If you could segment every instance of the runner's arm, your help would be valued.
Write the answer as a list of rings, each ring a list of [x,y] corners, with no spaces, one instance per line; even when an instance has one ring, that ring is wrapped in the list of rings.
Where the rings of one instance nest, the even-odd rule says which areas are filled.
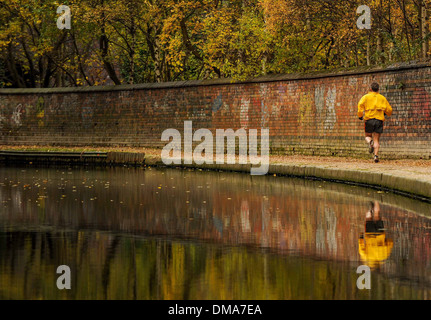
[[[386,104],[385,115],[389,116],[393,115],[392,114],[393,109],[392,108],[386,98]]]
[[[365,97],[362,97],[358,104],[358,119],[359,117],[362,121],[364,115],[365,107]]]

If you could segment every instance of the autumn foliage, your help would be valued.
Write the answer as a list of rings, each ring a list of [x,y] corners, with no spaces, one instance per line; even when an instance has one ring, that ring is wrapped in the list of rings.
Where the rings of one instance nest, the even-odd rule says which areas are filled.
[[[427,57],[429,53],[429,20],[430,0],[235,0],[66,0],[62,2],[39,0],[0,0],[0,87],[36,87],[85,86],[220,78],[244,79],[272,73],[283,73],[315,71],[378,65]],[[72,14],[72,29],[58,29],[56,23],[59,16],[55,11],[60,4],[69,6]],[[360,30],[355,23],[360,16],[356,9],[361,5],[369,5],[372,13],[372,28]]]

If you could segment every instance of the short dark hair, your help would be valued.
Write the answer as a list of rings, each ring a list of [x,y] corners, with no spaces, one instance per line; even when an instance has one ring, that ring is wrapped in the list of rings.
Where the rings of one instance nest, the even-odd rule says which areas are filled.
[[[372,91],[377,92],[379,91],[379,84],[375,82],[371,84],[371,89]]]

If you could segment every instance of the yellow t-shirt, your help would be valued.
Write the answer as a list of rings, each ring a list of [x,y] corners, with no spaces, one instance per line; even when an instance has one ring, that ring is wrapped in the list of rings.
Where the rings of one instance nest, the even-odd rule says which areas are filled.
[[[392,113],[392,108],[384,96],[376,92],[370,92],[362,97],[358,105],[358,117],[364,116],[364,120],[375,119],[384,121],[385,119],[384,115],[390,116]],[[365,110],[365,115],[363,114]]]
[[[391,253],[393,246],[393,241],[390,239],[386,239],[385,233],[365,233],[364,238],[359,240],[359,253],[363,261],[368,263],[371,268],[375,267],[383,262],[388,259]]]

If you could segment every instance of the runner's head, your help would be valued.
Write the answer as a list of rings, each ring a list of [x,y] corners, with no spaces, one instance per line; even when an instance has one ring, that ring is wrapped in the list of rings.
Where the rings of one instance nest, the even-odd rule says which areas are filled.
[[[379,90],[379,84],[375,82],[371,84],[371,87],[370,87],[373,92],[378,92]]]

